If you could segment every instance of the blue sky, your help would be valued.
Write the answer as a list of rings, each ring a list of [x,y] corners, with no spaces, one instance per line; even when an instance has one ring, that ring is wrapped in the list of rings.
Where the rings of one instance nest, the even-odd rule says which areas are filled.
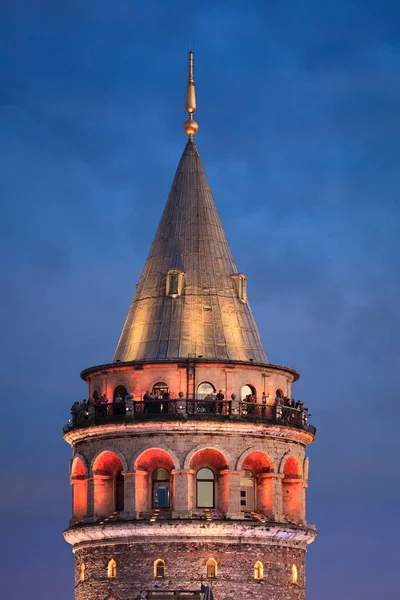
[[[270,361],[297,367],[303,375],[294,391],[309,407],[319,435],[311,450],[308,521],[318,524],[320,536],[308,551],[308,600],[393,597],[400,592],[397,539],[400,486],[395,441],[399,371],[399,202],[400,8],[397,2],[358,0],[269,2],[253,0],[193,3],[159,0],[140,1],[3,1],[0,6],[1,210],[1,393],[2,407],[0,520],[2,531],[0,595],[14,599],[51,600],[56,586],[58,600],[73,598],[72,553],[60,534],[71,516],[68,477],[69,449],[60,436],[72,403],[86,394],[78,373],[85,367],[110,361],[185,143],[183,131],[187,50],[195,49],[199,131],[196,140],[238,268],[247,275],[249,297]]]

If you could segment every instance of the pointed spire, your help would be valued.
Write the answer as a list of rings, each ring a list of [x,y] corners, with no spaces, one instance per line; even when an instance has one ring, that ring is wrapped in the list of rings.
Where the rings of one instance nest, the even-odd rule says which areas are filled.
[[[193,53],[189,52],[189,74],[185,107],[190,116],[183,127],[189,138],[179,163],[165,207],[113,358],[113,362],[165,360],[180,360],[195,356],[211,360],[252,362],[266,364],[267,360],[251,310],[247,301],[246,278],[237,271],[199,154],[193,139],[198,127],[192,116],[196,109],[193,69]]]
[[[189,114],[189,118],[184,124],[184,129],[185,133],[189,135],[189,139],[193,140],[193,136],[197,133],[198,129],[198,123],[193,118],[193,114],[196,110],[196,99],[194,81],[194,55],[191,50],[188,55],[188,83],[186,91],[186,110]]]

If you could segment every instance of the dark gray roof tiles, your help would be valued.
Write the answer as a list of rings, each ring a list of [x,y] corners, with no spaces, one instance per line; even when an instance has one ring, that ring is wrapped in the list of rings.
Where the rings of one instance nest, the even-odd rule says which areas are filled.
[[[190,356],[202,356],[207,359],[250,361],[268,363],[248,302],[239,300],[236,283],[232,277],[237,271],[194,140],[189,139],[178,166],[167,202],[126,320],[113,360],[118,361],[173,359],[186,359]],[[183,273],[181,293],[174,297],[167,294],[166,283],[168,272],[172,269]]]

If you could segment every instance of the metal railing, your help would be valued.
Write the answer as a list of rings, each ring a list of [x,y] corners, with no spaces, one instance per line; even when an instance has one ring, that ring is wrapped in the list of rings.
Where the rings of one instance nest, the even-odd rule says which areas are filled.
[[[281,405],[272,405],[240,401],[240,402],[197,399],[174,399],[168,400],[118,402],[100,404],[76,403],[72,408],[70,421],[63,429],[64,433],[79,428],[110,423],[155,420],[163,421],[168,420],[244,420],[291,426],[305,430],[315,435],[317,429],[308,423],[308,411],[304,408],[297,408]]]

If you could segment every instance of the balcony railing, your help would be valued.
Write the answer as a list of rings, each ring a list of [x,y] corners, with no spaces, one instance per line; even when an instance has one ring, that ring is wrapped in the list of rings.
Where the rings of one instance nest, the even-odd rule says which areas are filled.
[[[63,432],[67,433],[72,430],[97,425],[124,422],[148,421],[185,420],[209,420],[216,421],[235,420],[267,423],[284,425],[306,430],[313,434],[317,433],[316,428],[308,424],[308,410],[304,408],[295,408],[288,406],[245,402],[219,401],[180,399],[166,400],[118,402],[101,404],[76,403],[71,409],[71,418],[68,424],[63,427]]]

